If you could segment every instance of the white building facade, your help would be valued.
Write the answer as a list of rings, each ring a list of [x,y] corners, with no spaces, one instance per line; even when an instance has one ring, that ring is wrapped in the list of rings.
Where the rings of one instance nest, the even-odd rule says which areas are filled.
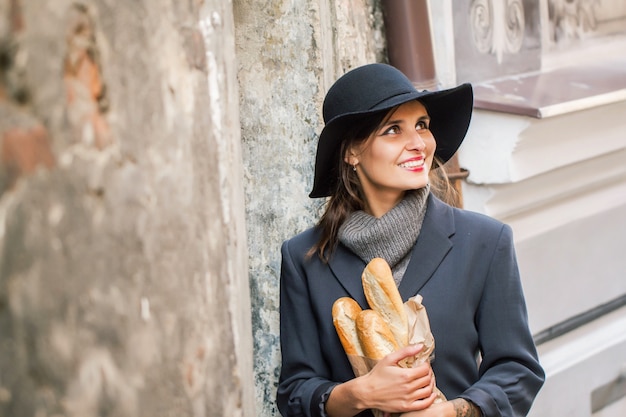
[[[469,133],[459,153],[459,164],[469,174],[463,185],[464,208],[482,212],[510,224],[514,230],[519,263],[526,295],[531,328],[548,378],[531,411],[531,416],[617,417],[626,415],[626,3],[621,0],[593,1],[538,0],[534,1],[464,1],[430,2],[437,65],[444,84],[471,81],[475,87],[475,111]],[[458,17],[469,12],[469,26]]]

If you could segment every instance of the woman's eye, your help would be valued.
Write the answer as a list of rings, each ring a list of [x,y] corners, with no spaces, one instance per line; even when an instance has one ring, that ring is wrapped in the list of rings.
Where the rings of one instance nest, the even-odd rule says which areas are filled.
[[[427,122],[425,121],[419,121],[416,126],[416,130],[429,129],[429,126]]]
[[[399,127],[396,125],[390,127],[386,130],[384,132],[385,135],[392,134],[398,134],[400,131]]]

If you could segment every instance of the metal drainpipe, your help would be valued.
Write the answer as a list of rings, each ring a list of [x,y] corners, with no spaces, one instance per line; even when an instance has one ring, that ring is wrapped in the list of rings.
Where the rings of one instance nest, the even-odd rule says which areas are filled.
[[[430,20],[427,0],[382,0],[383,11],[389,63],[404,73],[414,84],[419,89],[438,90],[438,81],[436,75],[430,27]],[[463,207],[461,180],[468,176],[468,171],[460,168],[456,153],[445,165],[447,174],[459,197],[456,205]]]

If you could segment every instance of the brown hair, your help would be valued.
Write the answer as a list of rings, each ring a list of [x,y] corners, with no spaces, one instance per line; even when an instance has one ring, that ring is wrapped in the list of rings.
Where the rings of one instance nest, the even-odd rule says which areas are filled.
[[[459,191],[454,186],[447,173],[446,167],[439,158],[435,157],[433,161],[433,167],[429,172],[430,191],[437,197],[449,205],[456,207],[462,207],[462,200]]]
[[[364,208],[365,200],[358,177],[353,167],[344,161],[344,157],[348,149],[366,140],[392,115],[396,107],[361,119],[352,121],[344,136],[339,153],[336,157],[335,164],[338,180],[334,191],[327,201],[325,209],[317,225],[321,233],[319,240],[307,253],[308,258],[314,255],[318,255],[323,262],[327,262],[338,244],[338,232],[340,227],[351,213]],[[451,205],[457,205],[459,198],[456,189],[451,185],[442,162],[436,156],[433,160],[433,167],[429,173],[431,191],[439,198]]]

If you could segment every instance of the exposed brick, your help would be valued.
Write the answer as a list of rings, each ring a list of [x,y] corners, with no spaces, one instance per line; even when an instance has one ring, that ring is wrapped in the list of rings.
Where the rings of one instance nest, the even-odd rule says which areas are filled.
[[[7,130],[2,134],[0,153],[0,159],[3,168],[7,173],[7,188],[12,188],[19,177],[33,173],[38,167],[51,168],[55,165],[55,159],[50,146],[49,136],[45,128],[41,125],[36,125],[30,128],[20,127],[14,127]]]
[[[75,6],[72,10],[68,25],[67,44],[67,51],[64,68],[64,77],[69,119],[82,141],[99,149],[103,149],[112,143],[112,137],[108,123],[103,113],[103,109],[101,104],[104,99],[104,87],[97,58],[97,51],[92,20],[83,6]]]

